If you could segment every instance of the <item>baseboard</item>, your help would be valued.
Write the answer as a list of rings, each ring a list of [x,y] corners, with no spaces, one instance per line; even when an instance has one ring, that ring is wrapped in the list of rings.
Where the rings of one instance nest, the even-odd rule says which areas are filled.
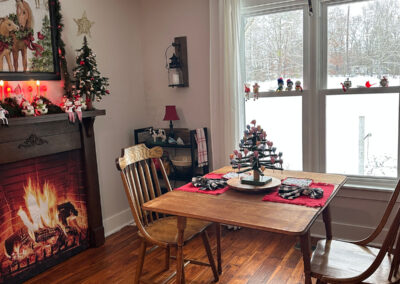
[[[114,215],[107,218],[103,219],[103,223],[105,232],[105,236],[107,237],[112,234],[120,230],[125,226],[133,224],[134,222],[130,208],[128,208]]]

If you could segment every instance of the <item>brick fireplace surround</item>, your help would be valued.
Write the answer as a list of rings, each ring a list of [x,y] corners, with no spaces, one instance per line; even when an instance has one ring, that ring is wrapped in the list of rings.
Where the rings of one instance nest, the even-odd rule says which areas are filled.
[[[0,283],[20,283],[77,253],[88,247],[99,247],[105,242],[101,210],[95,143],[93,132],[93,125],[96,116],[105,115],[105,110],[95,110],[83,112],[83,123],[70,124],[66,114],[57,114],[35,117],[17,118],[9,119],[9,127],[0,126],[0,257]],[[44,182],[48,182],[57,190],[58,202],[57,212],[53,213],[60,225],[51,227],[46,225],[39,230],[27,230],[18,211],[28,211],[24,188],[27,184],[27,176],[37,181],[42,189]],[[10,243],[17,242],[23,243],[30,250],[29,255],[18,262],[7,254],[10,250]],[[42,248],[37,244],[47,239],[50,243]],[[28,212],[29,220],[34,220],[34,214]],[[79,227],[78,222],[85,225]],[[70,215],[74,218],[67,220]]]

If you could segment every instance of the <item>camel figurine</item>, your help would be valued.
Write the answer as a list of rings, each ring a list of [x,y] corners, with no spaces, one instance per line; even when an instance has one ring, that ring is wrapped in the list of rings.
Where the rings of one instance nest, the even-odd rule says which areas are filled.
[[[8,111],[6,109],[2,108],[1,104],[0,107],[0,120],[2,121],[2,125],[4,125],[8,126],[8,120],[6,116],[8,113]]]
[[[12,72],[14,71],[11,59],[11,51],[12,45],[11,47],[10,42],[2,42],[0,39],[0,71],[3,71],[3,61],[5,56],[8,66],[8,71]],[[11,40],[11,33],[19,30],[19,27],[12,21],[6,17],[4,18],[0,18],[0,36],[3,38],[10,38]]]

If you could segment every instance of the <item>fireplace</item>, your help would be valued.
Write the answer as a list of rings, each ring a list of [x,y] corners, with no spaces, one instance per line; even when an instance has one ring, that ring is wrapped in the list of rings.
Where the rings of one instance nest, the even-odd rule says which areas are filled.
[[[65,114],[50,115],[38,118],[10,119],[10,128],[0,128],[0,283],[19,283],[80,252],[91,246],[98,246],[104,243],[104,232],[101,216],[93,127],[94,117],[105,112],[86,112],[83,125],[67,123]]]

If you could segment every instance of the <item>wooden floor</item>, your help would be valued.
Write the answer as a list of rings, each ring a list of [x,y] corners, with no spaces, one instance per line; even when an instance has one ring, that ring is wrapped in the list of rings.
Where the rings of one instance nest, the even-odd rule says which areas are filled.
[[[300,252],[294,248],[297,239],[292,237],[246,229],[231,231],[224,228],[222,232],[222,244],[223,272],[218,283],[274,283],[278,284],[287,283],[304,283],[303,274],[303,265]],[[133,279],[139,245],[138,237],[135,228],[130,226],[107,238],[106,243],[103,247],[88,250],[51,269],[27,282],[40,284],[55,283],[133,283]],[[158,249],[146,256],[142,279],[144,283],[160,283],[172,273],[175,267],[175,261],[171,259],[171,271],[162,272],[164,252]],[[186,283],[213,283],[211,268],[190,264],[185,268]],[[207,262],[206,254],[200,237],[191,242],[185,248],[185,257]],[[215,240],[213,232],[209,234],[215,254]],[[172,279],[169,283],[176,283]]]

